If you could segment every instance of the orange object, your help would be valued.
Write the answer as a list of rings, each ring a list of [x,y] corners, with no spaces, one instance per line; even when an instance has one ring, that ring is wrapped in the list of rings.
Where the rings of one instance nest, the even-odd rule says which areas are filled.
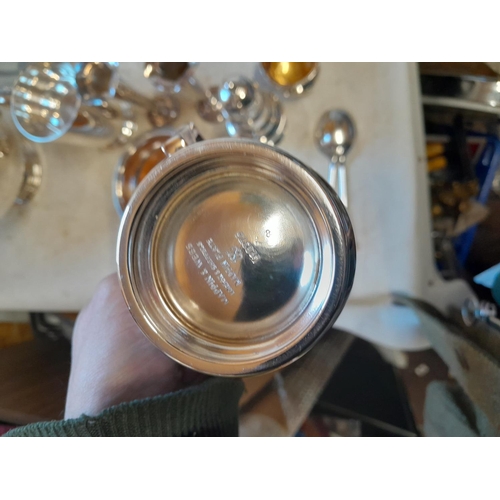
[[[30,323],[8,323],[0,322],[0,349],[22,343],[27,341],[31,341],[34,339]]]
[[[432,172],[436,171],[441,170],[447,167],[448,163],[446,157],[442,156],[438,156],[438,157],[428,160],[428,169],[427,167],[428,172]]]
[[[269,77],[278,84],[284,86],[293,85],[299,82],[309,75],[316,67],[318,63],[312,62],[262,62],[262,66]]]
[[[427,143],[426,148],[426,155],[428,159],[437,156],[441,155],[445,152],[445,148],[443,144],[441,143]]]

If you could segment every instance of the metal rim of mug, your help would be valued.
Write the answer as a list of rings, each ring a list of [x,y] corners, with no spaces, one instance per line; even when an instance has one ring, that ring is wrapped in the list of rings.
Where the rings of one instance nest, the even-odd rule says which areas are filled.
[[[229,376],[251,375],[272,370],[286,366],[305,354],[325,332],[329,330],[344,307],[353,284],[355,267],[355,247],[354,236],[347,212],[337,196],[323,178],[293,157],[277,148],[242,139],[216,139],[198,143],[182,149],[156,166],[138,186],[124,212],[119,231],[116,257],[122,290],[125,300],[134,319],[146,337],[162,351],[176,361],[185,366],[210,375]],[[329,237],[333,242],[333,263],[334,271],[331,278],[332,285],[313,326],[307,331],[289,348],[268,359],[258,359],[237,363],[230,360],[226,363],[216,363],[194,356],[181,350],[166,339],[164,332],[161,336],[156,332],[140,298],[137,294],[137,286],[132,271],[131,240],[150,197],[160,190],[162,185],[180,174],[193,163],[208,155],[222,155],[229,155],[241,154],[277,162],[304,182],[314,190],[316,204],[330,233],[324,237]]]

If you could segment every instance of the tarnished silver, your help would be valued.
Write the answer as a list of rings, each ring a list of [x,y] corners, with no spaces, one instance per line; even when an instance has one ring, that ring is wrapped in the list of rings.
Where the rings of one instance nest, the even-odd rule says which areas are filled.
[[[319,148],[324,154],[330,158],[328,181],[333,188],[335,190],[346,207],[348,206],[348,198],[346,168],[346,156],[353,143],[355,136],[355,129],[353,120],[348,113],[342,110],[332,110],[324,113],[321,117],[315,131],[315,139]]]
[[[222,105],[221,113],[225,121],[226,129],[230,137],[250,138],[269,145],[275,145],[282,139],[286,122],[280,101],[274,94],[262,91],[257,84],[244,77],[236,77],[229,79],[223,83],[218,92],[219,101]]]
[[[238,376],[273,370],[290,363],[305,353],[332,325],[342,310],[352,286],[355,268],[355,247],[353,230],[347,212],[335,193],[319,175],[283,151],[247,140],[219,139],[200,142],[179,150],[156,166],[138,186],[125,210],[120,227],[117,249],[117,261],[123,294],[134,319],[145,334],[157,347],[181,364],[205,373],[226,376]]]

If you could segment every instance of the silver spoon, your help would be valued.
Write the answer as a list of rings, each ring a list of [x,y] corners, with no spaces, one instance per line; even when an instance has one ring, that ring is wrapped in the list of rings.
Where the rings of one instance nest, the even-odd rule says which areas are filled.
[[[355,129],[353,120],[348,113],[342,110],[332,110],[324,113],[320,119],[315,131],[315,140],[320,150],[330,158],[328,181],[335,190],[346,208],[348,205],[347,186],[346,169],[345,163],[347,154],[354,141],[355,135]]]

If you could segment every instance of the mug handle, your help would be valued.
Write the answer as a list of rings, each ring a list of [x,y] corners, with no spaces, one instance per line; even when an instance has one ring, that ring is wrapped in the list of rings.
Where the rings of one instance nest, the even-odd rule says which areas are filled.
[[[195,143],[204,140],[195,126],[191,121],[190,123],[177,129],[173,136],[166,141],[161,147],[163,152],[167,158],[179,150]]]

